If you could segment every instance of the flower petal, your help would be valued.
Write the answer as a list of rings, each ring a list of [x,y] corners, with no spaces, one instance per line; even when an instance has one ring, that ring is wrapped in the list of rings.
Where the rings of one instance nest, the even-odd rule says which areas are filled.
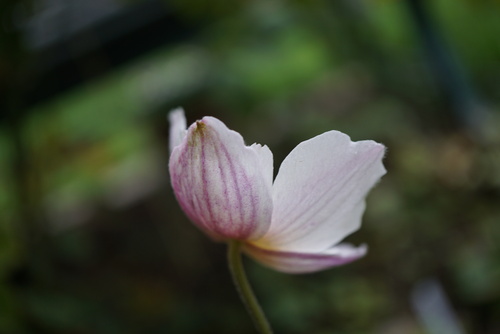
[[[187,128],[185,115],[184,114],[184,110],[181,108],[176,108],[169,113],[168,117],[170,124],[169,142],[170,152],[172,152],[174,148],[180,144],[182,140],[186,135],[187,132],[186,129]]]
[[[259,165],[265,179],[266,185],[272,185],[273,179],[273,155],[269,148],[265,144],[264,146],[255,143],[250,146],[250,149],[254,150],[258,157],[259,161]]]
[[[268,230],[272,213],[271,189],[272,185],[272,154],[267,146],[254,145],[250,147],[246,146],[240,134],[227,128],[221,121],[212,117],[205,117],[190,126],[186,137],[172,152],[169,164],[172,185],[176,196],[182,208],[193,222],[213,236],[223,238],[230,238],[244,240],[249,240],[261,237]]]
[[[330,131],[299,144],[283,161],[273,186],[273,214],[270,229],[266,235],[254,243],[262,248],[296,252],[320,252],[334,245],[359,228],[365,206],[364,199],[368,192],[386,171],[381,162],[385,150],[384,146],[373,141],[352,142],[348,136],[338,131]]]
[[[341,265],[354,261],[365,255],[367,251],[366,245],[355,247],[349,244],[340,244],[334,247],[319,253],[304,253],[296,252],[276,251],[264,249],[249,244],[245,244],[245,252],[259,262],[266,266],[279,271],[287,273],[307,273],[314,272]]]

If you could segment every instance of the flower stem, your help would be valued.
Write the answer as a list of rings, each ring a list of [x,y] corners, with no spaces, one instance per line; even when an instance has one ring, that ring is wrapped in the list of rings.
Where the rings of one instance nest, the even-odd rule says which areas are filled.
[[[257,329],[262,334],[272,334],[272,330],[253,292],[244,270],[241,257],[241,251],[242,243],[236,240],[229,241],[228,258],[229,266],[233,280],[239,293],[239,294]]]

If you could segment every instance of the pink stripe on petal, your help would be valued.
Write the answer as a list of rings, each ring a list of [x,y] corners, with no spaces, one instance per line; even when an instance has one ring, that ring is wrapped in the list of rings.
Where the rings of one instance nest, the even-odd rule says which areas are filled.
[[[257,261],[268,267],[281,272],[293,274],[309,273],[324,270],[333,267],[342,265],[356,260],[364,256],[368,250],[365,244],[358,247],[353,246],[349,244],[340,244],[325,251],[316,253],[307,253],[280,251],[264,249],[251,244],[247,243],[244,249],[246,253]]]

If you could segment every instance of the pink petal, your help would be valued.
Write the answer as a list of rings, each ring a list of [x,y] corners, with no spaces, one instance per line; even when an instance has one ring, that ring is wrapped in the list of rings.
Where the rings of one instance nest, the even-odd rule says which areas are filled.
[[[176,108],[169,113],[168,117],[170,124],[169,142],[170,152],[172,152],[174,148],[180,144],[187,133],[186,128],[187,128],[185,115],[184,114],[184,110],[181,108]]]
[[[385,150],[384,146],[373,141],[352,142],[348,136],[338,131],[330,131],[299,144],[283,161],[273,186],[273,202],[274,208],[270,230],[262,239],[255,243],[261,247],[284,251],[313,253],[322,251],[341,241],[343,238],[359,228],[365,205],[364,199],[368,192],[386,171],[381,162]]]
[[[270,223],[272,211],[271,189],[272,185],[272,154],[266,146],[255,145],[251,147],[245,146],[243,139],[240,134],[227,128],[221,121],[212,117],[204,117],[201,121],[197,121],[189,127],[187,135],[179,145],[175,147],[171,155],[169,165],[171,181],[177,200],[189,218],[201,228],[213,236],[224,239],[229,238],[244,240],[259,238],[267,231]]]
[[[347,244],[340,244],[334,247],[318,253],[307,253],[295,252],[277,251],[260,248],[250,244],[246,244],[244,249],[246,253],[262,264],[275,270],[287,273],[307,273],[314,272],[341,265],[351,262],[358,259],[366,254],[367,249],[365,245],[357,247]]]

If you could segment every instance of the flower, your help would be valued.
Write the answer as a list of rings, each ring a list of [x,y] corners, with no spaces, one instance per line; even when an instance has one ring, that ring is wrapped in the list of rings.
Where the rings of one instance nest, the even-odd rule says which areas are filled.
[[[194,123],[186,130],[186,121],[183,110],[179,108],[168,114],[171,125],[169,170],[174,193],[183,211],[200,229],[216,240],[237,239],[244,243],[243,249],[250,256],[261,263],[276,270],[289,273],[303,273],[312,272],[347,263],[362,257],[366,252],[366,245],[356,246],[339,242],[360,227],[366,196],[369,191],[386,171],[382,163],[385,150],[383,145],[370,140],[352,142],[348,136],[338,131],[329,131],[301,143],[285,158],[273,183],[273,155],[268,147],[257,144],[246,146],[240,134],[227,128],[225,124],[213,117],[204,117]]]

